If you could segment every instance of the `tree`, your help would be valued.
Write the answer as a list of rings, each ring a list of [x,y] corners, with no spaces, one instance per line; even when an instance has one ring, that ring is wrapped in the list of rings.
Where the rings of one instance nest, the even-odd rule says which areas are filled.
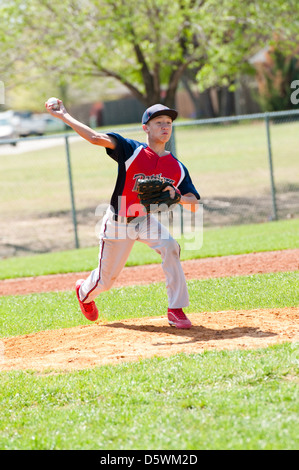
[[[31,71],[35,71],[44,76],[50,73],[62,82],[83,77],[112,77],[126,86],[131,93],[147,106],[162,100],[167,106],[173,106],[178,85],[184,73],[189,69],[193,69],[202,90],[215,84],[228,86],[239,72],[248,66],[248,58],[266,41],[270,41],[274,30],[283,30],[286,39],[290,36],[289,30],[299,31],[294,17],[298,19],[298,7],[295,0],[274,0],[270,3],[252,0],[245,3],[235,0],[173,0],[144,0],[138,3],[134,0],[16,0],[7,5],[0,0],[0,12],[2,20],[0,28],[0,39],[2,43],[2,74],[9,84],[17,77],[33,79]],[[285,4],[293,6],[294,10],[289,11]]]

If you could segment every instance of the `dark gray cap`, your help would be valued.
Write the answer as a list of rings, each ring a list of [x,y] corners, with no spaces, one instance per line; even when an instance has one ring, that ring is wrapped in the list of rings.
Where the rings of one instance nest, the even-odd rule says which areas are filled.
[[[156,117],[160,115],[166,115],[170,117],[174,121],[177,117],[178,113],[175,109],[171,109],[161,104],[155,104],[147,109],[144,113],[142,117],[142,124],[145,124],[151,120],[151,119]]]

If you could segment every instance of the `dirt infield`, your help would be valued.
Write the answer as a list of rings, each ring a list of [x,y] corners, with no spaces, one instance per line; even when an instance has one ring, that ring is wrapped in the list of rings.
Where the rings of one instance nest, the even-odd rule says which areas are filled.
[[[299,341],[299,307],[279,309],[192,313],[188,315],[194,326],[189,330],[180,330],[170,327],[165,316],[124,320],[120,322],[105,322],[100,320],[92,324],[67,329],[44,331],[21,336],[1,339],[3,352],[0,356],[0,370],[33,369],[38,371],[57,370],[70,370],[90,368],[106,364],[114,364],[121,361],[133,361],[154,356],[167,356],[181,352],[196,353],[211,349],[235,349],[263,347],[287,341]],[[182,263],[187,279],[197,279],[271,272],[294,271],[299,269],[299,250],[286,250],[282,251],[187,261]],[[83,273],[0,281],[0,295],[11,295],[60,290],[73,289],[75,280]],[[141,284],[164,281],[163,271],[158,264],[144,267],[125,268],[114,286]]]

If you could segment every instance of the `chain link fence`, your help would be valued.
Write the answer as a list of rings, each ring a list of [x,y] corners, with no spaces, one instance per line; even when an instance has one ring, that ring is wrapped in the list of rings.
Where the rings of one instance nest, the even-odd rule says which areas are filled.
[[[100,220],[109,202],[117,176],[117,164],[106,155],[105,149],[90,144],[71,132],[66,134],[18,139],[13,146],[10,141],[3,141],[0,147],[1,172],[0,201],[0,257],[4,257],[64,250],[95,245]],[[299,217],[299,164],[298,151],[299,111],[284,112],[201,120],[175,122],[173,138],[169,148],[186,166],[200,195],[203,206],[203,223],[205,227],[267,222],[275,220]],[[145,134],[140,126],[128,126],[124,128],[111,129],[129,138],[145,141]],[[178,223],[184,231],[188,224],[184,223],[185,211],[180,211]]]
[[[178,152],[188,159],[188,155],[197,153],[197,160],[195,164],[195,182],[202,194],[202,201],[204,205],[204,226],[217,226],[237,224],[256,223],[298,217],[299,213],[299,201],[298,180],[299,170],[298,146],[299,112],[286,112],[262,114],[196,121],[196,123],[181,123],[176,129],[176,145]]]

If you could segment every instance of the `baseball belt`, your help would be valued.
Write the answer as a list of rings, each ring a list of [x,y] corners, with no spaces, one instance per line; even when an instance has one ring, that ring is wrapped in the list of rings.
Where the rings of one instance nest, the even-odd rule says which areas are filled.
[[[116,214],[114,214],[112,218],[115,221],[128,224],[134,221],[134,223],[138,223],[144,221],[147,217],[147,215],[143,216],[139,216],[133,217],[135,216],[126,217],[120,216]]]

